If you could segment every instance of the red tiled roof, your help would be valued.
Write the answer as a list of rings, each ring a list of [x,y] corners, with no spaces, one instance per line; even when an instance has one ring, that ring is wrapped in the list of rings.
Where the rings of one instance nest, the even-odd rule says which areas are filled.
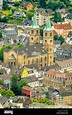
[[[49,70],[49,71],[44,74],[46,75],[50,75],[54,76],[67,78],[72,77],[72,72],[70,73],[63,73],[52,70]]]
[[[72,26],[69,24],[58,24],[54,25],[54,28],[57,29],[67,29],[72,28]]]
[[[63,73],[59,72],[52,70],[50,70],[44,74],[49,75],[56,76],[57,74],[61,74]]]

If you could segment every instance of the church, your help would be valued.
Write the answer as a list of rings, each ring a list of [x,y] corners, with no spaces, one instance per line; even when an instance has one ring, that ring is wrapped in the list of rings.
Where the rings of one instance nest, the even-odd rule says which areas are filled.
[[[54,64],[54,41],[53,28],[51,27],[51,23],[49,17],[46,23],[45,28],[43,30],[43,41],[44,42],[40,43],[40,28],[38,24],[37,25],[37,20],[35,15],[34,15],[32,24],[30,28],[30,36],[29,43],[25,46],[20,48],[14,49],[8,50],[10,49],[5,49],[4,52],[4,63],[14,66],[16,65],[17,66],[23,66],[33,64],[37,64],[39,68],[40,67],[41,68],[45,66],[49,66]]]

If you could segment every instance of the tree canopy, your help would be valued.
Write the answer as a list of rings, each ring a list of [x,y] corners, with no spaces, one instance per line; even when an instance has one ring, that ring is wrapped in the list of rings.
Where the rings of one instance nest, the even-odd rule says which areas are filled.
[[[11,97],[9,96],[13,97],[16,95],[10,90],[1,89],[0,91],[1,95]]]

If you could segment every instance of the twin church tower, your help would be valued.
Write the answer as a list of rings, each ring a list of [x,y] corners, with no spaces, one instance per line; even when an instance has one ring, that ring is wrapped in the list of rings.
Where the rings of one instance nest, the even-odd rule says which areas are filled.
[[[48,60],[47,58],[48,61],[47,63],[49,63],[46,65],[53,65],[54,55],[54,41],[53,28],[51,27],[51,23],[49,17],[48,20],[46,22],[45,28],[43,30],[43,40],[42,44],[44,49],[47,53],[48,54],[47,56]],[[38,24],[37,23],[36,15],[34,15],[33,20],[32,26],[30,28],[30,45],[33,45],[37,43],[39,44],[40,42],[40,28]]]

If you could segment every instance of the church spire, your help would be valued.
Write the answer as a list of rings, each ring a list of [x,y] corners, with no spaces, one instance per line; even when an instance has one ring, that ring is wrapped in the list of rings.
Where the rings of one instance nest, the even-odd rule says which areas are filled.
[[[33,19],[31,20],[33,20],[31,28],[39,28],[39,25],[37,23],[36,14],[35,12]]]
[[[46,25],[44,29],[45,30],[49,31],[54,29],[51,27],[50,17],[49,19],[49,16],[46,22]]]

